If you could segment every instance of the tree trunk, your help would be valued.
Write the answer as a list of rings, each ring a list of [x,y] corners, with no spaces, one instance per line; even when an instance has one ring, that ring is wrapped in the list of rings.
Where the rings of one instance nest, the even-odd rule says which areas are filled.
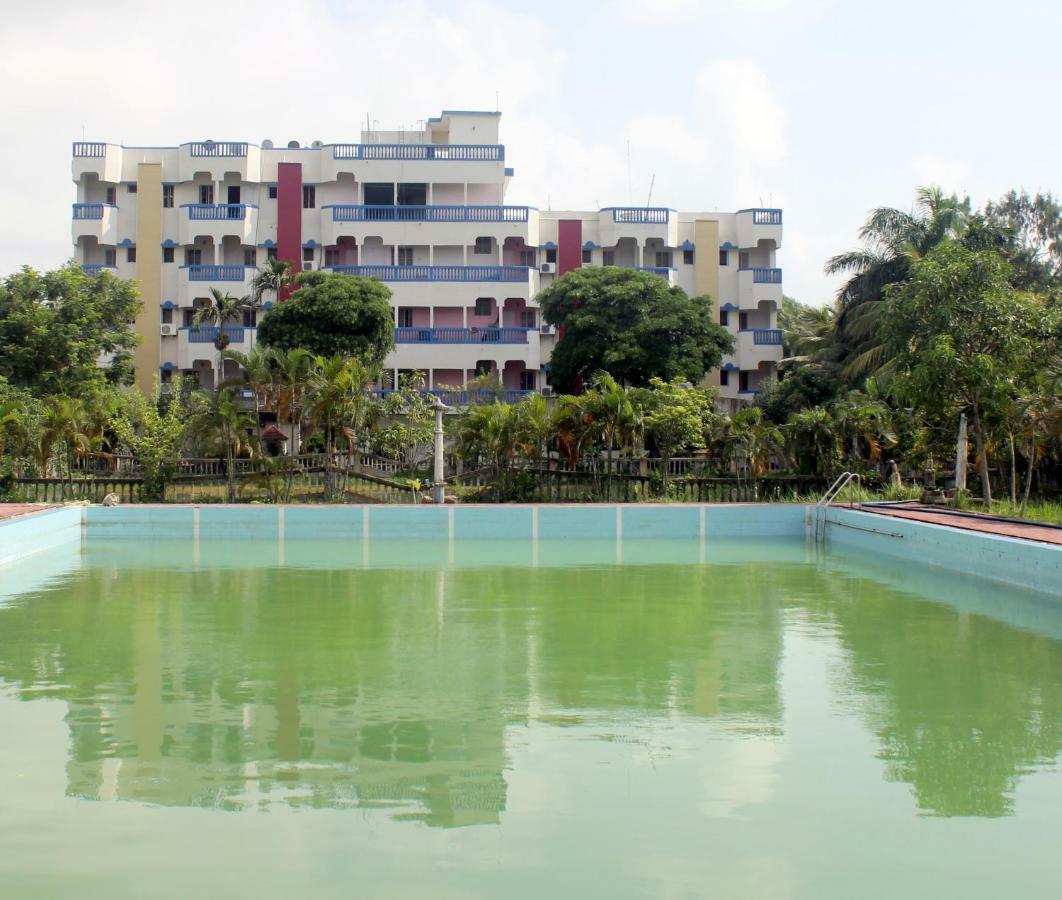
[[[235,503],[236,499],[236,491],[234,465],[234,458],[232,444],[230,441],[227,447],[227,499],[229,503]]]
[[[962,412],[959,420],[956,447],[955,472],[956,492],[966,491],[967,484],[968,443],[966,413]]]
[[[334,437],[332,428],[328,427],[326,431],[325,479],[325,499],[330,502],[333,498],[332,469],[334,446]]]
[[[978,458],[979,473],[982,484],[982,496],[986,504],[990,506],[992,498],[985,440],[978,405],[974,402],[973,407],[975,445]]]
[[[1013,433],[1008,433],[1008,439],[1010,454],[1010,502],[1014,505],[1017,501],[1017,470],[1015,445]]]
[[[1035,436],[1031,437],[1028,459],[1027,474],[1020,511],[1023,516],[1029,500],[1034,471],[1034,464],[1036,449],[1036,441]]]

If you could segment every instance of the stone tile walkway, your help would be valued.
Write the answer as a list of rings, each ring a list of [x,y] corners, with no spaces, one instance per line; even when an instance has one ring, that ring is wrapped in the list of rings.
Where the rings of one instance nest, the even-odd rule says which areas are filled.
[[[931,507],[914,506],[892,507],[879,507],[864,505],[860,509],[866,512],[974,531],[1053,544],[1062,546],[1062,528],[1014,521],[1007,521],[991,518],[973,513],[957,513]]]

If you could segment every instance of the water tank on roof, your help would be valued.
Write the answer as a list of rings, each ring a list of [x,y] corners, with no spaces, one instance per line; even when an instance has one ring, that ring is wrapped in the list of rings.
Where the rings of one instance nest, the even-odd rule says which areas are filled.
[[[323,142],[319,140],[315,140],[311,143],[311,147],[315,149],[319,149],[323,147]]]
[[[293,140],[288,142],[287,147],[289,149],[300,149],[300,145],[298,141]]]
[[[272,149],[274,146],[273,141],[269,139],[263,139],[261,145],[262,149]]]

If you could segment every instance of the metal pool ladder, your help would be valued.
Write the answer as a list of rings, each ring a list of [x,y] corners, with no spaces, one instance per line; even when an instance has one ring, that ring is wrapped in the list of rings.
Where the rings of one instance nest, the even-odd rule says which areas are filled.
[[[861,484],[861,474],[854,472],[846,471],[841,473],[816,504],[814,521],[816,542],[824,541],[827,521],[826,516],[826,509],[853,480]]]

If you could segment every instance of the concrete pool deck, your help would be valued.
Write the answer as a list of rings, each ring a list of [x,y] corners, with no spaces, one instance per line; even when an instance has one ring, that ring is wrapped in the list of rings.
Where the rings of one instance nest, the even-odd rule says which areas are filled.
[[[1045,524],[1041,525],[1025,521],[1008,521],[975,513],[922,506],[897,506],[893,507],[864,505],[853,507],[866,512],[959,529],[1007,537],[1058,545],[1062,545],[1062,528]]]

